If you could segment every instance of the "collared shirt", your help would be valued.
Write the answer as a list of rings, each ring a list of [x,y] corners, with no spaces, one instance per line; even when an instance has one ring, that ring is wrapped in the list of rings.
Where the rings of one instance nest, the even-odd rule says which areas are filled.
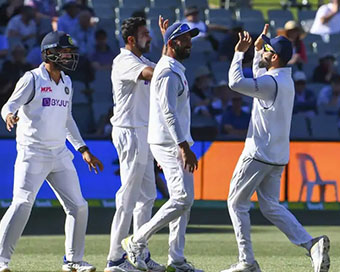
[[[281,165],[287,164],[289,159],[289,138],[294,99],[294,84],[291,74],[291,68],[286,68],[288,67],[272,69],[268,71],[258,66],[263,51],[255,51],[253,67],[254,78],[244,78],[242,71],[242,61],[244,54],[240,52],[235,53],[229,72],[229,85],[232,90],[253,97],[253,107],[243,154],[263,162],[272,164]]]
[[[113,90],[113,99],[114,103],[113,116],[111,120],[112,125],[116,127],[128,127],[132,128],[137,127],[144,127],[148,125],[149,116],[150,82],[148,81],[139,79],[141,72],[148,67],[155,67],[155,64],[143,56],[138,57],[129,50],[121,47],[121,53],[114,59],[113,63],[111,77]]]
[[[45,63],[43,63],[37,68],[24,74],[17,83],[13,93],[1,110],[1,114],[4,121],[9,113],[15,114],[18,111],[19,120],[16,131],[17,137],[17,143],[21,145],[42,148],[52,149],[64,146],[67,138],[76,150],[85,144],[81,137],[78,129],[72,115],[72,95],[73,93],[71,79],[61,71],[61,79],[57,85],[51,78],[45,67]]]
[[[151,83],[150,94],[150,114],[148,138],[148,142],[151,144],[177,144],[186,141],[190,144],[194,144],[190,132],[190,95],[187,81],[184,73],[186,68],[178,61],[164,54],[158,63],[157,63]]]

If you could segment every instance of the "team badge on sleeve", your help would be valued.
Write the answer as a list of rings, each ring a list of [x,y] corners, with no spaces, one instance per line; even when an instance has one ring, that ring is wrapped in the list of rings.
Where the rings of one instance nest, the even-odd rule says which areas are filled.
[[[67,95],[71,92],[70,91],[68,87],[65,87],[65,92]]]

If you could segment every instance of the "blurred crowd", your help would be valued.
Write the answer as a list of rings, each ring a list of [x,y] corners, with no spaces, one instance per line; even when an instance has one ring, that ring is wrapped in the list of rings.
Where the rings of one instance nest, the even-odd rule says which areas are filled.
[[[0,107],[6,102],[14,89],[16,82],[25,72],[38,66],[41,62],[40,43],[45,34],[53,30],[59,30],[69,33],[79,48],[80,58],[78,68],[75,72],[69,73],[75,83],[74,115],[82,133],[89,136],[102,137],[109,137],[111,130],[109,119],[112,114],[111,88],[109,84],[112,61],[117,54],[122,43],[119,36],[119,30],[110,29],[111,25],[115,25],[113,17],[110,22],[94,12],[94,1],[82,0],[6,0],[0,7]],[[252,105],[252,100],[229,90],[227,72],[234,53],[234,48],[238,40],[238,32],[249,29],[243,21],[225,17],[221,20],[212,20],[212,10],[209,20],[202,18],[202,9],[195,6],[186,6],[180,18],[192,27],[198,27],[201,31],[199,37],[194,39],[192,57],[183,64],[187,67],[187,76],[191,87],[192,131],[194,138],[203,140],[224,139],[245,139]],[[290,39],[294,48],[294,55],[289,63],[292,68],[296,91],[293,115],[303,116],[307,122],[318,115],[333,115],[339,120],[340,104],[340,79],[338,63],[339,49],[331,49],[330,39],[338,36],[340,45],[340,17],[338,0],[333,0],[327,4],[321,5],[308,29],[306,25],[302,26],[300,21],[288,20],[280,27],[272,28],[272,35],[283,35]],[[149,21],[150,33],[153,38],[151,51],[147,56],[156,63],[161,53],[162,43],[157,26]],[[252,68],[253,48],[249,49],[243,61],[244,73],[246,77],[252,77]],[[149,14],[143,9],[134,11],[130,16],[141,16],[147,18]],[[259,33],[251,30],[254,39]],[[106,26],[102,22],[109,22]],[[340,122],[336,125],[339,129]]]

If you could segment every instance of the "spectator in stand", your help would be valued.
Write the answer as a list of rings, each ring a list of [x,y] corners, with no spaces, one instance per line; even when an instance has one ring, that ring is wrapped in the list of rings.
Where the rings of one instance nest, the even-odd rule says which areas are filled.
[[[42,62],[41,49],[41,45],[40,47],[43,38],[44,38],[47,33],[45,33],[41,35],[40,34],[37,40],[37,43],[31,48],[26,57],[26,61],[34,68],[37,68]]]
[[[336,69],[334,64],[335,60],[335,58],[332,54],[326,53],[324,56],[319,59],[319,64],[315,69],[313,73],[313,81],[316,82],[320,83],[329,84],[332,78],[336,73]]]
[[[65,12],[59,17],[58,22],[58,26],[57,24],[58,31],[62,31],[66,33],[70,33],[72,32],[72,28],[77,24],[77,17],[80,11],[80,6],[74,1],[70,1],[66,3],[65,3],[62,8]]]
[[[40,17],[46,17],[46,16],[51,18],[53,17],[57,17],[57,9],[56,11],[57,4],[57,0],[26,0],[24,4],[33,7],[37,12],[37,16]]]
[[[87,9],[83,9],[85,10],[81,10],[78,16],[77,21],[70,33],[70,34],[76,42],[78,47],[79,53],[80,55],[89,57],[90,56],[91,56],[94,51],[95,45],[95,28],[92,23],[91,20],[93,14]]]
[[[304,38],[306,34],[299,23],[293,20],[291,20],[285,23],[283,31],[282,32],[281,34],[279,29],[277,35],[282,35],[286,37],[292,42],[293,48],[293,55],[291,59],[288,63],[288,65],[296,65],[299,70],[303,70],[303,64],[307,63],[307,55],[305,45],[303,41],[303,37]]]
[[[95,50],[91,57],[90,58],[92,65],[95,70],[111,70],[112,66],[112,62],[115,56],[119,55],[119,51],[118,47],[112,49],[107,43],[107,34],[104,30],[100,29],[95,32],[95,37],[96,41]]]
[[[219,60],[222,61],[227,61],[231,62],[234,55],[234,49],[239,39],[238,33],[243,32],[243,28],[241,23],[236,23],[235,24],[231,29],[229,33],[227,33],[223,40],[220,42],[219,47],[218,54],[219,52]]]
[[[220,105],[216,104],[222,104],[217,101],[219,99],[214,99],[213,92],[213,80],[212,75],[209,69],[205,66],[201,66],[196,69],[195,74],[195,78],[194,83],[191,89],[190,96],[191,94],[190,101],[193,115],[202,115],[206,117],[210,117],[213,118]]]
[[[226,34],[229,30],[228,28],[222,25],[216,24],[211,24],[207,25],[204,21],[200,19],[199,9],[195,6],[190,6],[186,8],[184,12],[185,18],[182,22],[188,24],[190,28],[198,28],[200,32],[198,36],[192,39],[194,41],[200,38],[204,38],[210,41],[214,50],[218,50],[218,41],[208,32],[215,31],[219,31],[226,32]]]
[[[323,35],[331,34],[340,33],[340,23],[339,2],[340,0],[331,0],[330,3],[320,6],[318,10],[312,26],[310,30],[310,33],[325,36]]]
[[[23,45],[17,44],[11,51],[11,59],[4,62],[2,68],[0,75],[0,107],[6,102],[12,93],[14,89],[16,83],[19,79],[21,77],[26,73],[24,72],[31,70],[32,66],[26,62],[26,50]]]
[[[237,93],[232,93],[231,102],[231,106],[227,108],[223,115],[221,129],[222,134],[227,134],[228,136],[240,138],[244,139],[246,136],[250,119],[250,114],[242,109],[242,103],[243,105],[242,95]]]
[[[325,112],[327,114],[336,114],[339,112],[340,108],[340,75],[338,74],[337,74],[332,77],[330,86],[325,86],[320,92],[318,98],[318,102],[317,100],[318,107],[329,107],[330,110]]]
[[[35,20],[35,9],[29,6],[23,6],[19,15],[17,15],[11,18],[6,29],[6,35],[8,39],[13,38],[18,38],[27,46],[26,42],[31,39],[35,39],[37,32],[37,28]]]
[[[220,80],[213,88],[213,96],[219,100],[221,104],[220,109],[220,111],[216,112],[215,117],[216,120],[218,124],[221,124],[222,120],[223,112],[225,111],[229,104],[229,98],[231,94],[231,91],[226,80]]]
[[[16,15],[20,14],[20,11],[24,4],[24,0],[8,0],[0,6],[0,26],[2,27],[6,27],[11,18],[15,16]]]
[[[316,99],[316,97],[313,91],[306,88],[306,78],[307,80],[305,73],[302,71],[297,71],[293,74],[293,78],[295,87],[295,94],[293,110],[293,114],[300,113],[298,114],[303,114],[310,118],[314,116],[317,112]]]

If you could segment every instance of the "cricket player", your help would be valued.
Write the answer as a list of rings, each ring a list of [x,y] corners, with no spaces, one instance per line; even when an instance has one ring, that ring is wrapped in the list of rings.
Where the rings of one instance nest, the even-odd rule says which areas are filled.
[[[250,224],[249,211],[251,203],[250,198],[256,190],[260,209],[264,216],[281,230],[289,239],[293,243],[307,249],[311,258],[315,272],[325,272],[329,270],[330,262],[328,254],[330,242],[327,236],[323,236],[313,239],[290,212],[283,206],[279,204],[280,181],[283,170],[289,159],[289,138],[294,98],[294,84],[292,79],[291,70],[287,65],[292,56],[292,44],[287,38],[280,36],[270,39],[266,36],[269,25],[266,24],[262,33],[255,42],[255,52],[253,64],[254,78],[245,78],[242,72],[242,61],[245,54],[252,42],[249,32],[239,33],[239,41],[235,47],[235,52],[229,72],[229,85],[232,90],[254,98],[253,103],[252,114],[244,149],[237,164],[231,181],[228,200],[228,207],[234,229],[239,251],[239,262],[223,272],[260,272],[260,268],[254,257],[250,236]]]
[[[126,254],[121,245],[121,240],[128,235],[132,218],[134,219],[133,232],[135,233],[142,225],[150,220],[154,201],[156,197],[156,188],[154,170],[154,159],[151,153],[147,138],[149,115],[150,81],[153,75],[155,64],[142,55],[149,51],[151,40],[145,19],[138,17],[133,17],[124,21],[121,28],[122,36],[126,46],[121,49],[121,53],[114,59],[112,69],[112,82],[113,88],[114,114],[111,120],[113,126],[112,133],[112,140],[118,154],[120,165],[121,186],[116,195],[116,211],[112,223],[109,255],[105,272],[116,271],[120,272],[137,271],[126,259]],[[165,267],[152,260],[149,252],[147,249],[143,258],[149,271],[158,272],[165,272]],[[159,22],[160,30],[164,33],[168,23],[160,15]]]
[[[148,136],[148,140],[153,155],[162,168],[167,182],[170,198],[147,223],[140,227],[134,235],[126,238],[122,242],[122,246],[126,250],[128,260],[139,270],[146,271],[148,267],[143,258],[143,253],[151,236],[161,229],[168,225],[170,226],[168,264],[166,272],[179,271],[187,272],[202,271],[194,268],[192,264],[188,263],[184,256],[185,234],[191,208],[194,198],[193,173],[198,165],[196,157],[190,148],[193,142],[190,132],[190,108],[188,83],[184,73],[186,69],[181,62],[190,56],[192,43],[191,38],[199,34],[198,28],[191,29],[187,24],[176,23],[168,27],[164,35],[164,40],[166,47],[166,52],[157,64],[151,81],[150,94],[150,108]]]
[[[66,213],[65,230],[66,237],[64,263],[61,271],[68,272],[94,272],[96,268],[83,260],[84,248],[84,242],[88,216],[88,206],[82,195],[78,178],[75,168],[72,162],[73,156],[65,145],[66,139],[81,153],[90,170],[98,171],[97,167],[102,171],[103,165],[89,150],[85,144],[73,119],[71,110],[73,89],[70,77],[64,74],[63,70],[75,70],[78,62],[77,48],[73,43],[71,37],[63,32],[55,31],[47,34],[41,44],[42,57],[44,61],[39,67],[26,73],[17,83],[14,92],[1,110],[1,114],[9,131],[17,124],[16,136],[17,146],[17,156],[15,164],[13,198],[12,202],[0,223],[0,272],[10,272],[8,264],[14,251],[15,245],[22,233],[27,222],[37,194],[45,179],[54,191]]]

